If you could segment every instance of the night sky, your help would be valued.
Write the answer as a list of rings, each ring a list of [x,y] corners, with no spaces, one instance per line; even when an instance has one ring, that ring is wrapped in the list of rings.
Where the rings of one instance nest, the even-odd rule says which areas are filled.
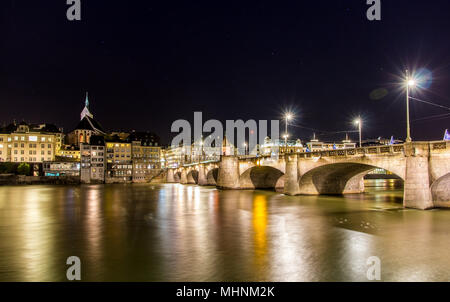
[[[345,134],[330,133],[356,129],[352,120],[361,113],[364,119],[364,137],[405,137],[405,98],[400,77],[407,66],[414,70],[425,68],[432,73],[432,82],[412,94],[418,98],[450,107],[450,0],[382,0],[382,20],[370,22],[366,17],[366,0],[264,1],[130,1],[82,0],[82,20],[69,22],[66,18],[66,0],[39,1],[19,0],[2,0],[0,15],[0,122],[22,121],[54,123],[68,131],[75,127],[84,104],[85,91],[89,91],[91,110],[98,121],[108,130],[125,130],[154,131],[168,144],[170,136],[170,126],[175,119],[193,119],[193,111],[202,111],[205,119],[279,119],[285,107],[296,111],[295,137],[310,139],[314,130],[326,141],[341,140]],[[450,111],[412,101],[412,139],[434,140],[443,138],[445,128],[450,128],[450,115],[439,118],[427,118]]]

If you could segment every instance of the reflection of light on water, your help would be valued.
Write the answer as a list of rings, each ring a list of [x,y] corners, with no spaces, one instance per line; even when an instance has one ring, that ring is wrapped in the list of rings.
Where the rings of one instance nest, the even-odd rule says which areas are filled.
[[[195,210],[199,209],[200,203],[200,187],[196,186],[194,190],[194,208]]]
[[[262,263],[267,252],[267,237],[266,233],[267,223],[267,200],[265,195],[257,195],[253,201],[253,227],[254,231],[255,259],[257,264],[262,264]]]
[[[86,281],[224,281],[366,281],[367,261],[368,256],[378,256],[382,260],[382,281],[444,281],[448,279],[450,260],[446,253],[449,245],[449,212],[442,210],[426,212],[411,210],[387,211],[373,211],[374,207],[379,207],[378,199],[387,203],[397,193],[377,191],[371,194],[360,195],[362,203],[354,202],[352,195],[343,197],[288,197],[270,192],[250,191],[226,191],[177,185],[163,185],[145,189],[146,195],[137,195],[143,192],[142,186],[106,186],[79,186],[73,193],[70,186],[50,187],[0,187],[0,197],[5,206],[0,212],[0,268],[0,279],[7,281],[58,281],[65,278],[65,259],[73,253],[82,259],[82,278]],[[373,236],[371,230],[361,226],[362,221],[381,227]],[[192,193],[192,208],[187,206],[188,190]],[[74,212],[75,222],[64,215],[67,211]],[[336,225],[337,218],[347,218],[343,224]],[[151,217],[143,222],[141,217]]]
[[[87,219],[86,226],[88,235],[87,238],[89,245],[89,249],[90,255],[95,259],[90,259],[90,261],[98,261],[101,255],[100,246],[103,232],[102,227],[102,221],[100,203],[101,205],[100,188],[98,187],[90,187],[87,196],[86,204],[87,206]]]
[[[184,191],[185,193],[183,186],[184,185],[178,184],[176,186],[178,198],[178,202],[183,202],[184,200]]]
[[[213,190],[209,193],[208,198],[209,208],[208,206],[209,211],[217,212],[219,208],[219,195],[217,190]]]
[[[23,257],[25,260],[26,270],[23,276],[25,281],[42,281],[47,279],[48,267],[44,266],[49,264],[49,261],[43,261],[42,257],[48,257],[50,253],[50,249],[53,245],[53,236],[49,233],[49,229],[46,223],[50,223],[48,217],[44,215],[42,204],[42,197],[39,190],[30,190],[26,190],[24,201],[24,220],[22,224],[23,236],[24,242]]]
[[[367,269],[367,259],[372,256],[382,256],[376,254],[373,250],[372,244],[375,239],[375,236],[367,234],[368,233],[357,232],[349,230],[345,230],[345,237],[343,237],[344,245],[344,262],[347,268],[342,272],[350,278],[355,278],[355,276],[361,276],[361,278],[354,279],[351,281],[357,281],[365,278],[366,273]]]
[[[398,189],[403,187],[402,182],[402,180],[398,179],[368,179],[370,180],[365,180],[365,187],[371,188],[373,190],[393,190]]]

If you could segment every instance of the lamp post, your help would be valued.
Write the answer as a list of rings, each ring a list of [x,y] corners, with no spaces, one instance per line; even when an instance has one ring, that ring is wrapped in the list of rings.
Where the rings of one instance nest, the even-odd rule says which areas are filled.
[[[359,147],[362,148],[362,122],[361,118],[359,118],[355,120],[355,124],[359,125],[358,126],[359,136]]]
[[[287,153],[287,147],[288,131],[288,124],[289,120],[291,120],[293,116],[292,115],[291,113],[287,113],[285,116],[285,137],[284,135],[285,141],[285,153]]]
[[[410,87],[414,87],[416,83],[415,84],[415,80],[411,77],[410,78],[409,72],[410,71],[406,70],[406,104],[407,124],[407,133],[406,142],[410,142],[412,141],[410,131],[410,115],[409,103],[410,96],[409,98],[410,91]]]

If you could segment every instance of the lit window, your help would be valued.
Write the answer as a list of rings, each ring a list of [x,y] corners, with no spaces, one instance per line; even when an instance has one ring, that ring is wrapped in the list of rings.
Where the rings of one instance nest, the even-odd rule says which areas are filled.
[[[31,141],[36,142],[37,140],[37,136],[29,136],[29,141]]]

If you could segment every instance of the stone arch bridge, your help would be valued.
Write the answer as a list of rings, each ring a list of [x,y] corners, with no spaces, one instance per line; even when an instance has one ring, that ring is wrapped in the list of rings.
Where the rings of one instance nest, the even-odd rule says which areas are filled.
[[[222,189],[278,189],[289,195],[347,194],[364,192],[364,175],[377,168],[382,168],[395,174],[404,181],[404,206],[419,209],[428,209],[436,207],[450,207],[450,142],[438,141],[440,142],[416,142],[399,145],[368,147],[363,148],[334,150],[306,153],[295,153],[287,154],[278,158],[264,157],[252,157],[222,156],[220,161],[214,162],[202,162],[181,167],[177,169],[167,169],[167,183],[179,182],[185,184],[212,185]]]

